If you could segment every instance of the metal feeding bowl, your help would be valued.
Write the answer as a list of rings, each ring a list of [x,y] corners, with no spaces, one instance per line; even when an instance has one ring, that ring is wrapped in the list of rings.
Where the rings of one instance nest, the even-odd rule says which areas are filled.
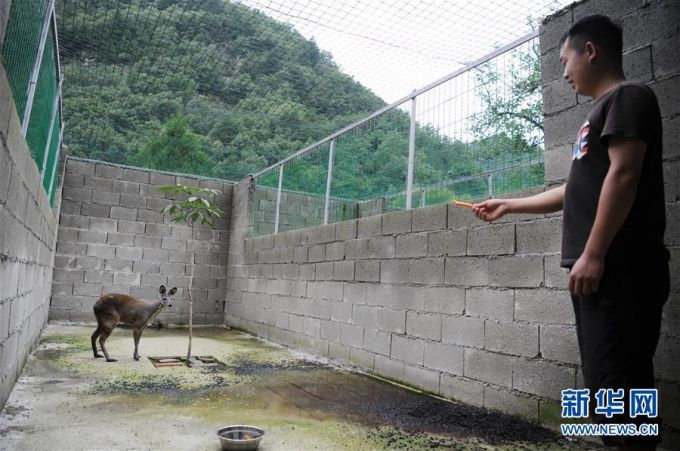
[[[233,425],[222,428],[218,430],[218,436],[221,442],[222,450],[256,450],[262,437],[264,434],[264,430],[257,427],[245,425]]]

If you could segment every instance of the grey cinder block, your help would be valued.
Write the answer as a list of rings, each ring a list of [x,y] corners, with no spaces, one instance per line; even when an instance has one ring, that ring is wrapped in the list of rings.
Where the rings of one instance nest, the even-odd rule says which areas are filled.
[[[526,321],[535,323],[571,325],[575,323],[572,303],[569,293],[565,290],[543,289],[517,289],[515,292],[515,320]]]
[[[549,325],[540,325],[540,351],[542,356],[547,359],[570,364],[579,364],[580,360],[575,327],[571,326]]]
[[[523,392],[529,393],[554,399],[560,399],[562,389],[575,387],[576,383],[576,368],[559,365],[539,360],[516,359],[513,363],[514,374],[513,383],[513,388],[517,389]]]
[[[409,283],[409,267],[410,265],[409,260],[403,259],[395,259],[393,260],[384,260],[380,262],[380,281],[383,283]]]
[[[437,341],[441,341],[442,335],[442,316],[435,313],[418,312],[408,311],[406,318],[406,330],[408,335],[420,338]]]
[[[499,225],[491,225],[472,228],[468,230],[467,239],[467,254],[472,256],[477,255],[494,255],[511,254],[515,252],[515,224],[501,224]]]
[[[543,256],[509,256],[505,257],[490,258],[489,263],[489,284],[493,286],[514,287],[538,287],[543,284]]]
[[[355,280],[359,281],[370,282],[380,282],[381,266],[381,262],[377,260],[365,260],[363,261],[357,261],[355,265]]]
[[[383,215],[375,215],[367,217],[358,219],[358,225],[357,238],[363,238],[380,235],[382,232],[382,225]]]
[[[495,320],[487,320],[485,323],[485,349],[508,354],[530,357],[536,357],[539,351],[539,330],[538,325],[526,324],[510,322],[499,322]]]
[[[449,375],[447,374],[442,374],[440,384],[440,395],[477,406],[483,406],[484,383],[468,378]]]
[[[428,342],[425,344],[424,363],[426,367],[441,371],[449,374],[453,374],[463,376],[464,358],[464,348],[452,345],[435,342]]]
[[[409,276],[409,280],[411,283],[431,285],[439,285],[444,283],[445,275],[445,259],[441,257],[439,258],[426,258],[410,260]]]
[[[424,347],[425,343],[423,340],[406,337],[401,335],[393,334],[392,337],[391,358],[413,364],[422,365],[424,360]]]
[[[389,212],[382,215],[382,234],[387,235],[411,232],[411,228],[412,210],[402,210],[404,211]]]
[[[473,379],[492,383],[498,385],[511,388],[513,379],[513,358],[506,356],[486,351],[471,349],[465,349],[464,375]]]
[[[412,233],[410,234],[400,235],[396,237],[395,254],[395,258],[423,257],[427,255],[428,251],[428,233]]]
[[[462,256],[466,254],[467,242],[467,229],[463,229],[461,230],[452,230],[433,232],[428,233],[428,240],[427,251],[429,256]]]
[[[462,346],[481,348],[484,346],[484,320],[478,318],[451,316],[442,316],[442,342]]]
[[[447,228],[447,223],[448,209],[446,204],[432,206],[412,209],[412,231],[415,232],[421,231],[442,230]]]
[[[489,282],[489,264],[487,258],[483,257],[450,257],[445,259],[445,283],[450,285],[473,286],[486,286]]]
[[[500,320],[503,321],[512,321],[514,313],[514,291],[505,289],[501,290],[485,288],[471,288],[466,290],[465,295],[465,311],[467,315]]]

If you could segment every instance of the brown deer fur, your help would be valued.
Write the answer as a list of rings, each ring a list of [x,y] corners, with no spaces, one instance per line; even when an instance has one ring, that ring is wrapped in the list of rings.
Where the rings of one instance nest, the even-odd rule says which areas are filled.
[[[103,356],[97,352],[96,342],[97,336],[107,362],[115,362],[115,359],[111,359],[105,347],[105,341],[119,322],[132,326],[135,346],[133,358],[139,361],[138,345],[143,331],[146,327],[161,311],[166,306],[171,306],[172,297],[176,293],[177,287],[167,291],[162,284],[159,289],[160,299],[152,302],[146,302],[124,294],[103,294],[94,305],[94,313],[97,320],[98,326],[91,338],[94,357],[99,358]]]

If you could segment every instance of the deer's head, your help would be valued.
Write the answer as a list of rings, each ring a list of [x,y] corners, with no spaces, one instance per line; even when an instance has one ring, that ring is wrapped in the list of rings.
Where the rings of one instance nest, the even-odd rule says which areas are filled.
[[[173,296],[177,292],[177,288],[175,287],[166,292],[166,287],[162,284],[159,289],[161,304],[164,307],[172,307]]]

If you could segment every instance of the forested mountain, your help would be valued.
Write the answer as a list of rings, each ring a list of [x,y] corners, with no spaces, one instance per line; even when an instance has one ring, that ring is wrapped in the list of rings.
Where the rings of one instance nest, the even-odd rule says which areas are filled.
[[[71,155],[139,166],[236,180],[273,163],[386,105],[384,101],[338,69],[330,54],[320,50],[314,41],[305,40],[297,31],[239,3],[219,0],[56,0],[64,92],[65,141]],[[516,89],[510,102],[480,96],[487,106],[484,114],[475,119],[477,140],[461,142],[424,123],[417,125],[415,183],[421,185],[443,184],[441,199],[484,194],[487,178],[463,180],[455,190],[447,181],[496,169],[522,159],[540,160],[542,132],[530,123],[542,120],[540,100],[527,103],[539,90],[540,70],[537,57],[532,77],[512,80]],[[363,199],[404,190],[410,117],[402,110],[393,110],[359,131],[339,138],[336,148],[333,196]],[[285,190],[325,193],[327,158],[320,153],[286,169]],[[501,175],[515,188],[542,182],[542,165]],[[479,71],[482,83],[497,83],[498,73]],[[275,186],[275,176],[260,181]],[[436,192],[428,202],[437,201]],[[521,113],[508,115],[507,109]]]
[[[288,27],[244,6],[220,0],[123,0],[111,2],[102,0],[65,0],[57,3],[62,65],[65,73],[64,89],[65,139],[71,154],[122,163],[236,179],[265,166],[383,106],[383,101],[337,68],[329,55]]]

